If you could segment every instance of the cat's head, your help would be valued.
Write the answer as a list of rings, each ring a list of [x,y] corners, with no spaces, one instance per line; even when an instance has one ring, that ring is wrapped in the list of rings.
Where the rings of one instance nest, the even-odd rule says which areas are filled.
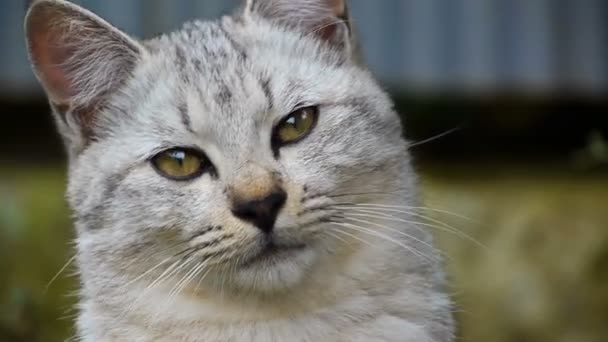
[[[407,192],[411,182],[400,123],[387,96],[357,59],[344,0],[249,0],[235,15],[211,22],[190,22],[177,32],[146,41],[135,40],[95,15],[67,1],[40,0],[33,3],[26,20],[27,41],[34,70],[47,93],[60,132],[64,138],[70,159],[69,200],[76,220],[82,273],[88,273],[87,281],[108,282],[104,272],[109,270],[123,277],[119,281],[149,278],[179,286],[211,286],[220,277],[223,285],[266,291],[294,286],[320,267],[330,271],[332,263],[365,246],[366,233],[340,222],[338,203],[362,201],[367,193]]]

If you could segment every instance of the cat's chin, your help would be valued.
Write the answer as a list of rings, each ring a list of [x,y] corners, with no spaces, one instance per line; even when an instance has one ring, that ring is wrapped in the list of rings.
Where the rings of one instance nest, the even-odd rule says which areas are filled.
[[[317,254],[312,247],[304,245],[292,245],[290,246],[271,246],[262,250],[247,260],[241,263],[234,277],[235,286],[251,291],[268,292],[285,290],[296,286],[301,282],[314,265],[317,259]]]

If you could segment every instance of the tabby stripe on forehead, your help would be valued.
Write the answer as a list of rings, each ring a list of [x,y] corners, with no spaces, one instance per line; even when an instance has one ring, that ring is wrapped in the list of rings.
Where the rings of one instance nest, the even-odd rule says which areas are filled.
[[[241,60],[245,60],[248,58],[247,54],[244,49],[240,44],[235,41],[231,34],[227,31],[226,30],[223,25],[218,25],[218,28],[225,38],[230,44],[232,46],[233,50],[237,52]]]
[[[182,76],[187,82],[189,76],[187,70],[186,71],[187,64],[187,60],[185,52],[181,47],[177,46],[175,48],[175,52],[176,60],[179,70],[182,75]]]
[[[274,102],[273,97],[270,86],[270,80],[271,79],[267,78],[266,79],[262,79],[259,81],[263,92],[268,102],[268,108],[269,110],[273,108],[274,106]]]
[[[188,105],[186,101],[184,101],[178,105],[178,109],[181,119],[182,124],[183,124],[188,131],[192,133],[195,133],[192,127],[190,118],[189,113]]]

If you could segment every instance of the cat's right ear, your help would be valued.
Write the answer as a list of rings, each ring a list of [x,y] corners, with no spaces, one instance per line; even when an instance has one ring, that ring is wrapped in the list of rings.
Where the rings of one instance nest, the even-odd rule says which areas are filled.
[[[144,48],[139,43],[94,14],[65,0],[35,0],[29,9],[25,21],[25,28],[28,51],[33,68],[44,89],[57,116],[59,128],[71,149],[80,149],[94,133],[95,117],[110,96],[126,82],[144,52]]]
[[[248,15],[254,14],[269,20],[274,23],[288,28],[297,30],[304,34],[316,37],[333,45],[334,46],[350,52],[354,46],[351,23],[349,17],[346,0],[247,0],[245,3],[245,14]]]

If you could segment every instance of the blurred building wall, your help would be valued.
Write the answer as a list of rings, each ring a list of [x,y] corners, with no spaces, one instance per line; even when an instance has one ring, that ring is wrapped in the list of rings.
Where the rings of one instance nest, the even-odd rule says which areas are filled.
[[[584,94],[600,94],[608,91],[608,1],[602,0],[350,0],[350,8],[363,44],[366,60],[379,77],[389,85],[407,90],[487,92],[505,91],[538,92],[543,93],[564,90],[580,92]],[[212,18],[230,12],[241,0],[76,0],[124,30],[139,37],[150,37],[161,32],[177,28],[185,20],[195,18]],[[22,22],[25,11],[24,0],[2,0],[0,6],[0,96],[32,96],[40,92],[29,68],[24,48]]]

